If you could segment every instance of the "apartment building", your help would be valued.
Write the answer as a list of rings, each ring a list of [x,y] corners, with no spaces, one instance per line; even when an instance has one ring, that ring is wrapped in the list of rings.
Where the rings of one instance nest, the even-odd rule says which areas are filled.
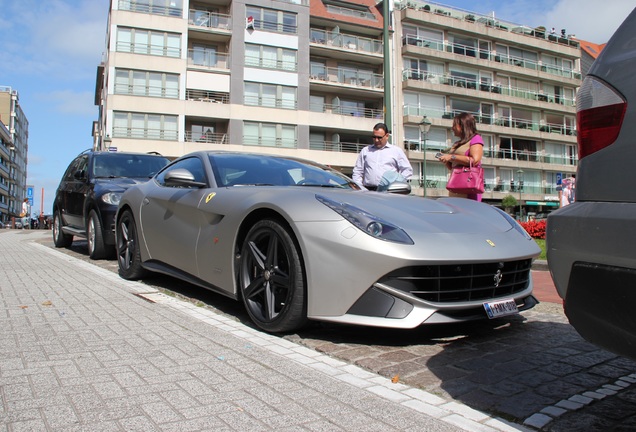
[[[250,1],[210,0],[112,0],[109,15],[105,58],[98,70],[95,101],[101,111],[94,130],[94,147],[122,151],[156,151],[172,158],[198,149],[219,149],[295,155],[324,163],[350,173],[361,148],[370,143],[372,125],[389,117],[393,143],[404,147],[417,173],[412,182],[414,194],[444,197],[447,171],[433,156],[454,142],[450,129],[454,112],[467,111],[475,114],[486,143],[484,163],[488,189],[483,199],[496,204],[511,192],[534,211],[558,203],[557,180],[576,171],[575,92],[580,81],[578,44],[571,39],[430,3],[396,2],[386,47],[384,41],[383,5],[371,0],[254,0]],[[422,133],[420,123],[431,123],[428,133]]]
[[[26,195],[27,166],[28,158],[28,121],[21,107],[17,90],[4,86],[0,86],[0,220],[4,223],[10,222],[12,217],[18,217],[21,210],[21,204]]]

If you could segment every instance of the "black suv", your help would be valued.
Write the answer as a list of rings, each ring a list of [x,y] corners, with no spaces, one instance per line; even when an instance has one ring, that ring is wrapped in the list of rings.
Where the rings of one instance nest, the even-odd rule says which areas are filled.
[[[53,208],[53,238],[56,247],[69,247],[75,235],[87,239],[89,256],[93,259],[108,258],[114,256],[114,218],[121,196],[126,189],[135,184],[146,181],[170,161],[166,158],[157,154],[91,151],[87,150],[74,159],[65,172],[56,193]]]

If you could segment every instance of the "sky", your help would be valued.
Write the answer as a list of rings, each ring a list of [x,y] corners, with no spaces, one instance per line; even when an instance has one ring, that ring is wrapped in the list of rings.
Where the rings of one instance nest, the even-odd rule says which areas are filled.
[[[9,87],[18,92],[20,104],[29,122],[28,184],[34,186],[34,210],[50,215],[56,188],[65,169],[75,156],[92,146],[92,122],[97,120],[98,110],[94,103],[96,71],[104,53],[109,0],[0,0],[0,53],[0,86]],[[555,27],[558,33],[563,29],[581,39],[596,43],[605,43],[624,19],[636,6],[636,0],[510,0],[504,2],[497,0],[445,0],[437,3],[485,15],[495,15],[498,19],[532,27],[543,26],[548,29]]]

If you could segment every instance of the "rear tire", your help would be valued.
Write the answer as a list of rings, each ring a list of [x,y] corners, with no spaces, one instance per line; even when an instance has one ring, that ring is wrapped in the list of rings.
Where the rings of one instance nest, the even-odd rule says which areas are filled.
[[[123,278],[129,280],[137,280],[142,278],[149,273],[142,267],[142,262],[139,247],[137,227],[132,214],[129,210],[125,210],[117,222],[116,229],[116,240],[115,238],[117,259],[119,268],[119,275]]]
[[[94,260],[104,259],[108,255],[104,241],[101,221],[95,211],[91,209],[87,222],[87,238],[89,257]]]
[[[72,244],[73,240],[73,236],[63,233],[62,228],[62,221],[60,212],[57,209],[54,214],[52,231],[54,244],[58,248],[68,248]]]

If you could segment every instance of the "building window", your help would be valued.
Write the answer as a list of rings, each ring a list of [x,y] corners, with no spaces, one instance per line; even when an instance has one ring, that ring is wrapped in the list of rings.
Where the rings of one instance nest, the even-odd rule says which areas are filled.
[[[165,140],[176,141],[178,137],[177,124],[178,126],[178,117],[173,115],[151,114],[123,112],[114,112],[113,137],[126,138]]]
[[[179,96],[179,75],[156,72],[129,70],[127,69],[117,69],[115,75],[115,94],[120,94],[146,96],[177,99]]]
[[[244,101],[245,105],[258,106],[288,109],[296,109],[297,103],[297,92],[295,87],[261,83],[246,82],[244,89]]]
[[[243,137],[243,143],[246,145],[270,147],[274,147],[297,148],[297,133],[296,126],[291,125],[255,122],[244,122]]]
[[[297,71],[297,52],[293,50],[269,46],[246,44],[245,49],[245,65],[248,66],[268,69],[272,69],[288,71]]]
[[[179,58],[181,54],[180,42],[181,38],[179,34],[153,31],[142,29],[118,27],[116,49],[119,52],[125,52],[168,57]]]
[[[261,8],[252,6],[246,6],[246,18],[252,18],[253,22],[254,30],[261,30],[282,33],[297,34],[297,14],[293,13]]]

